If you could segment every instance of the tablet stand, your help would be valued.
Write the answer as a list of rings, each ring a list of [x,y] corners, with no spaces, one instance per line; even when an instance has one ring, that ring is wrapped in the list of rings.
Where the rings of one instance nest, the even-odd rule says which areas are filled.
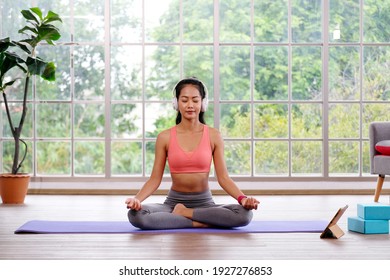
[[[321,238],[335,238],[337,239],[343,236],[344,234],[343,230],[337,225],[337,223],[348,207],[348,205],[346,205],[338,210],[335,215],[331,220],[327,226],[322,233],[320,237]]]

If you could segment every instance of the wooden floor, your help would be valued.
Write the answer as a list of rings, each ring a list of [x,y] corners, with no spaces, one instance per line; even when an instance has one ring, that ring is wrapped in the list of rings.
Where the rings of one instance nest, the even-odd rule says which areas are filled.
[[[320,239],[318,233],[271,233],[249,234],[90,234],[35,234],[15,235],[14,230],[27,221],[35,219],[60,220],[127,220],[127,212],[124,202],[125,196],[85,196],[29,195],[24,205],[0,205],[0,260],[48,260],[63,259],[78,260],[82,259],[109,260],[127,260],[132,259],[141,260],[170,259],[193,260],[224,259],[249,260],[263,259],[270,260],[333,260],[337,259],[356,260],[377,259],[390,260],[390,235],[364,235],[347,231],[347,216],[356,216],[356,204],[372,202],[373,196],[356,195],[338,196],[319,195],[301,196],[274,196],[258,197],[261,201],[261,206],[254,216],[255,220],[329,220],[339,208],[347,204],[349,208],[338,224],[346,233],[340,240]],[[215,196],[216,203],[234,203],[230,197]],[[146,202],[160,202],[165,198],[161,196],[153,196]],[[389,196],[382,196],[380,201],[389,205]]]

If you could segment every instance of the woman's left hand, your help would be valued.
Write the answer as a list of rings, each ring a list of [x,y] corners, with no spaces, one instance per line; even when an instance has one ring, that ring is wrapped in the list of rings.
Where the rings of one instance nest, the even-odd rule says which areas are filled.
[[[241,200],[241,205],[245,208],[249,210],[255,209],[256,211],[260,202],[255,198],[253,197],[248,197]]]

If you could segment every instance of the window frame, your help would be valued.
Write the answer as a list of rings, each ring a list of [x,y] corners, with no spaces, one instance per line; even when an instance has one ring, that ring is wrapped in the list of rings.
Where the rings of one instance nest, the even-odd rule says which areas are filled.
[[[116,104],[139,104],[142,108],[142,116],[145,116],[147,104],[169,104],[170,100],[148,100],[146,96],[145,49],[149,47],[164,45],[179,47],[180,65],[178,72],[181,78],[185,72],[183,62],[184,48],[190,46],[205,46],[213,48],[213,94],[210,101],[214,116],[214,121],[212,126],[219,129],[221,125],[220,115],[221,107],[231,104],[250,104],[251,133],[249,138],[225,138],[225,142],[249,141],[251,149],[251,169],[248,175],[232,175],[236,180],[261,181],[265,179],[277,180],[334,180],[338,178],[347,180],[352,179],[369,179],[371,175],[363,171],[363,145],[368,144],[368,138],[363,135],[363,109],[366,104],[390,104],[390,101],[371,101],[363,99],[363,71],[360,71],[360,100],[346,101],[340,101],[329,100],[328,94],[329,90],[329,51],[332,46],[352,46],[359,49],[360,59],[359,65],[360,69],[364,69],[364,47],[369,46],[390,46],[390,43],[363,43],[364,2],[359,0],[360,14],[360,41],[353,43],[330,42],[329,37],[330,0],[322,0],[322,42],[306,43],[292,42],[292,34],[291,21],[293,0],[288,0],[288,41],[279,43],[255,42],[254,11],[255,0],[250,0],[251,38],[249,42],[241,43],[220,41],[219,25],[220,0],[213,0],[214,16],[213,42],[187,42],[184,35],[184,25],[183,0],[179,0],[180,36],[179,42],[146,42],[145,37],[145,0],[142,0],[142,40],[138,42],[111,42],[111,1],[104,0],[104,42],[74,42],[71,35],[71,42],[64,42],[69,46],[71,53],[70,72],[72,77],[71,94],[70,100],[60,101],[41,101],[36,99],[35,90],[33,99],[28,102],[35,108],[41,104],[70,104],[72,121],[70,138],[38,138],[36,131],[36,111],[33,112],[33,137],[26,139],[32,142],[33,179],[42,181],[55,179],[70,180],[84,178],[91,178],[97,180],[143,180],[148,177],[146,157],[148,143],[155,141],[155,137],[145,137],[146,128],[145,117],[142,118],[142,138],[133,138],[119,139],[111,137],[111,105]],[[254,159],[255,143],[259,141],[281,141],[277,139],[272,139],[255,137],[254,128],[255,105],[270,104],[288,105],[288,137],[282,141],[288,141],[288,173],[284,175],[256,175]],[[255,48],[263,46],[282,46],[288,48],[288,100],[262,101],[254,100]],[[122,101],[111,99],[111,50],[112,46],[140,46],[142,50],[142,98],[138,100]],[[90,45],[103,47],[105,68],[104,79],[105,86],[103,99],[98,101],[94,100],[74,100],[74,84],[73,49],[75,45],[79,46]],[[220,59],[220,47],[246,46],[250,48],[250,100],[221,100],[220,91],[221,86],[220,82],[221,76],[219,69]],[[322,100],[293,100],[292,95],[291,81],[292,77],[292,48],[308,46],[321,48],[322,66]],[[53,140],[71,141],[71,174],[62,176],[54,175],[42,175],[37,173],[37,142]],[[322,136],[320,140],[316,138],[294,139],[292,135],[292,122],[291,107],[299,104],[319,104],[322,108]],[[142,173],[137,175],[113,175],[111,171],[111,144],[117,141],[142,142]],[[356,104],[360,105],[359,136],[345,139],[329,138],[329,105]],[[76,141],[91,141],[104,142],[105,154],[104,174],[93,176],[75,175],[75,145]],[[98,138],[91,137],[81,138],[76,137],[73,125],[75,116],[74,107],[78,104],[103,104],[105,119],[104,127],[105,133],[104,137]],[[304,141],[322,141],[322,174],[295,175],[292,170],[292,146],[294,142]],[[330,144],[337,141],[342,142],[353,141],[358,143],[359,149],[359,171],[355,174],[330,174],[329,148]],[[5,137],[1,131],[0,148],[2,152],[5,141],[11,141],[10,137]],[[70,28],[73,35],[75,27],[72,19]],[[76,0],[70,0],[72,11]],[[1,156],[0,167],[2,172],[3,160]],[[169,178],[169,173],[165,172],[164,179]],[[215,180],[213,173],[210,179]],[[75,15],[71,12],[71,19]]]

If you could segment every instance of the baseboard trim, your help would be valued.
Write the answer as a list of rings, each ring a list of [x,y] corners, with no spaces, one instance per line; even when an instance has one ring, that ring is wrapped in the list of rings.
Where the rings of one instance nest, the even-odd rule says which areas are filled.
[[[374,195],[374,189],[260,189],[256,190],[250,189],[242,189],[243,192],[248,195],[320,195]],[[133,189],[63,189],[65,188],[58,189],[29,189],[27,194],[34,195],[135,195],[139,190]],[[163,190],[158,190],[153,194],[160,195],[167,195],[168,190],[162,189]],[[212,190],[213,195],[226,195],[226,193],[222,190]],[[381,195],[390,195],[390,189],[382,191]]]

